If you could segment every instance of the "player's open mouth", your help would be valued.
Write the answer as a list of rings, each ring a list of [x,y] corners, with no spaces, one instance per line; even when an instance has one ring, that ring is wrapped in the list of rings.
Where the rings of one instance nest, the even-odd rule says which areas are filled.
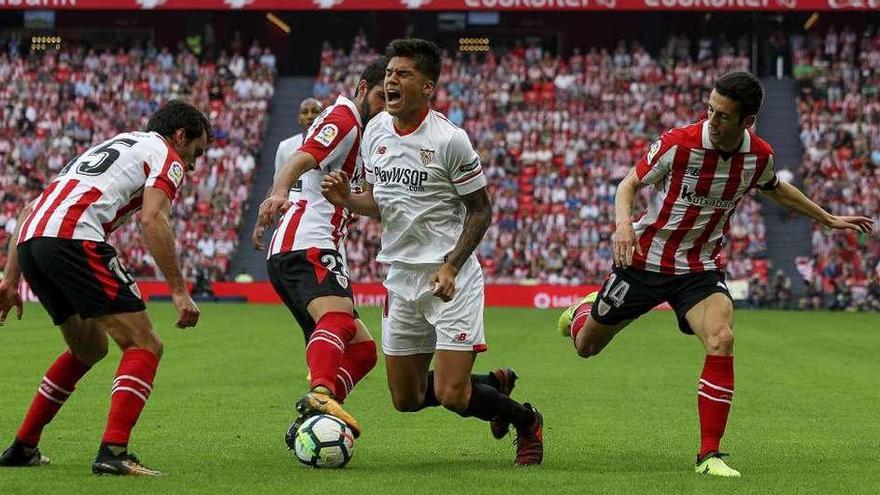
[[[395,105],[401,102],[402,95],[399,89],[386,88],[386,103],[389,105]]]

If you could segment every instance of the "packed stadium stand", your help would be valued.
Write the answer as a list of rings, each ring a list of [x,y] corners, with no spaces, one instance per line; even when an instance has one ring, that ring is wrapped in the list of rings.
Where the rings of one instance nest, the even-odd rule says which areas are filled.
[[[175,233],[186,279],[224,279],[238,239],[238,233],[255,166],[255,154],[261,142],[268,102],[274,90],[275,58],[256,43],[242,53],[220,53],[215,60],[200,60],[182,47],[175,51],[148,46],[116,51],[97,51],[74,46],[58,51],[19,53],[15,44],[7,44],[0,54],[0,78],[7,82],[0,90],[0,154],[3,169],[0,179],[0,266],[5,263],[7,245],[21,207],[36,195],[67,162],[93,145],[120,132],[145,128],[147,119],[165,100],[178,97],[188,99],[208,113],[214,127],[215,142],[186,181],[173,205]],[[139,277],[156,278],[161,276],[143,244],[136,222],[129,222],[110,237],[130,271]]]
[[[610,268],[615,185],[664,130],[692,122],[705,116],[705,94],[715,77],[732,69],[749,69],[748,42],[733,40],[673,36],[653,55],[635,41],[621,41],[616,48],[574,49],[562,58],[535,44],[518,44],[483,54],[447,53],[434,106],[469,133],[484,165],[494,206],[494,221],[478,252],[489,282],[502,283],[597,284]],[[92,144],[123,130],[143,128],[149,115],[163,101],[176,96],[186,97],[210,113],[217,139],[174,203],[176,233],[187,279],[227,280],[233,277],[229,265],[241,238],[243,209],[254,202],[251,191],[276,76],[276,57],[257,43],[201,60],[181,46],[173,50],[147,46],[110,52],[69,45],[61,51],[24,53],[9,42],[0,47],[0,77],[10,82],[0,89],[0,204],[0,266],[19,210],[66,162]],[[786,37],[799,92],[800,136],[804,151],[800,172],[806,192],[827,208],[842,214],[865,214],[880,219],[880,38],[875,26],[867,30],[833,29],[816,35]],[[797,262],[808,293],[800,302],[801,307],[880,308],[880,245],[875,234],[830,233],[813,226],[812,255]],[[729,279],[750,281],[752,305],[794,306],[790,293],[804,282],[781,277],[769,261],[762,203],[753,196],[745,198],[731,221],[728,240],[722,254]],[[350,95],[360,72],[379,52],[362,34],[347,48],[324,45],[311,93],[327,105],[339,94]],[[379,248],[380,226],[372,220],[360,219],[350,227],[347,248],[352,279],[363,282],[382,281],[385,269],[374,260]],[[132,222],[111,237],[129,269],[140,278],[160,276]]]
[[[794,74],[799,82],[800,137],[805,151],[802,162],[805,191],[819,203],[842,215],[866,215],[880,222],[880,33],[875,27],[861,32],[846,28],[792,39]],[[806,307],[829,307],[837,309],[880,308],[880,244],[875,233],[861,234],[849,231],[826,231],[815,225],[812,235],[812,258],[799,260],[799,267],[809,287],[808,298],[801,304]]]
[[[706,91],[716,77],[730,70],[748,68],[749,58],[734,44],[672,36],[658,55],[652,56],[636,42],[622,42],[613,50],[600,49],[574,50],[570,57],[557,57],[536,45],[518,45],[502,54],[446,56],[434,107],[468,132],[482,160],[494,203],[494,221],[478,252],[489,282],[573,284],[598,283],[610,269],[615,186],[661,133],[670,128],[685,125],[704,117]],[[760,203],[748,196],[731,220],[730,241],[723,252],[729,276],[739,280],[755,272],[767,280],[765,235]],[[328,103],[339,93],[350,94],[363,67],[378,54],[361,35],[349,51],[325,46],[320,72],[314,86],[314,96]],[[382,268],[373,261],[379,246],[379,226],[363,219],[351,227],[348,245],[350,269],[355,280],[381,280]]]

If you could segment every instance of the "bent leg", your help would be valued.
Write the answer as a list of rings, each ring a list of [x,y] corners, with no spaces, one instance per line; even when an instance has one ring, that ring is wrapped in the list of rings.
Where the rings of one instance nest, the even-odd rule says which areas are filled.
[[[78,315],[74,315],[64,322],[60,327],[63,336],[72,354],[80,361],[90,366],[94,366],[105,357],[108,351],[108,340],[106,332],[94,323],[93,319],[83,320]]]
[[[152,392],[154,379],[162,352],[163,344],[153,329],[146,312],[140,312],[116,314],[92,318],[94,325],[105,330],[119,346],[123,353],[111,390],[111,402],[106,429],[102,438],[102,445],[127,447],[131,432]]]
[[[535,415],[531,409],[504,395],[491,386],[471,379],[471,375],[475,354],[471,352],[438,350],[435,365],[435,385],[438,399],[442,405],[464,417],[476,417],[485,421],[490,421],[498,419],[514,425],[519,432],[531,428],[535,421]]]
[[[337,397],[340,401],[344,401],[354,388],[375,366],[377,362],[377,350],[376,345],[363,322],[357,318],[357,332],[352,340],[348,343],[339,365],[336,384]]]
[[[27,447],[32,448],[38,444],[43,430],[52,420],[73,392],[78,381],[88,372],[92,365],[98,362],[107,353],[107,340],[105,334],[85,324],[79,317],[74,315],[68,318],[60,327],[69,349],[58,356],[46,372],[21,425],[16,436],[17,440]]]
[[[385,357],[387,380],[394,408],[402,412],[415,412],[425,408],[439,406],[440,404],[434,392],[434,383],[428,383],[428,369],[434,354],[426,353],[402,356],[390,355],[386,353]]]
[[[444,407],[460,414],[467,411],[471,396],[472,382],[472,370],[476,355],[476,352],[437,350],[434,371],[434,386],[437,398]]]
[[[594,302],[584,301],[573,312],[570,334],[574,340],[578,355],[585,358],[597,355],[608,345],[615,335],[633,321],[663,301],[663,292],[657,288],[656,275],[636,270],[615,268],[614,272],[607,278]]]
[[[328,392],[335,397],[343,399],[347,393],[346,388],[337,386],[340,365],[349,342],[357,335],[358,328],[353,315],[353,303],[350,298],[337,296],[322,296],[312,300],[307,307],[309,313],[316,323],[315,329],[309,337],[306,349],[306,356],[311,379],[310,381],[311,389]]]
[[[626,321],[612,325],[606,325],[598,322],[591,317],[587,317],[580,329],[576,330],[573,325],[578,321],[573,322],[572,335],[576,335],[575,341],[575,345],[577,352],[580,357],[586,358],[597,355],[608,345],[615,335],[628,325],[632,320]]]

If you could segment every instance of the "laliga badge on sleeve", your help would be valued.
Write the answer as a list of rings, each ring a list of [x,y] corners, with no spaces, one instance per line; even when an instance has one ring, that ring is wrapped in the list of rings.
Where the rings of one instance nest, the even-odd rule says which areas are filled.
[[[175,161],[170,165],[168,172],[168,176],[177,188],[180,186],[183,179],[184,174],[183,167],[179,162]]]
[[[314,138],[315,140],[326,147],[329,147],[338,134],[338,129],[336,125],[332,124],[326,124],[317,132]]]

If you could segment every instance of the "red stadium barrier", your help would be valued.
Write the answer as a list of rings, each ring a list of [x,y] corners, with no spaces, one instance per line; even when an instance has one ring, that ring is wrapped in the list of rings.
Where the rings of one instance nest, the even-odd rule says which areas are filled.
[[[875,10],[880,8],[880,0],[0,0],[0,9],[11,9],[116,10],[154,9],[161,10],[283,10],[302,11],[325,10],[410,10],[443,11],[447,10],[522,11],[662,11],[782,11]]]
[[[588,293],[600,289],[597,285],[574,286],[542,285],[490,285],[486,287],[485,300],[486,307],[521,307],[547,309],[567,307]],[[266,282],[243,283],[227,282],[216,282],[211,285],[216,297],[229,298],[237,297],[246,299],[250,303],[281,303],[270,283]],[[386,294],[384,287],[378,283],[355,283],[353,287],[357,306],[383,306]],[[144,299],[148,300],[155,296],[169,296],[170,292],[166,284],[160,281],[139,281],[138,286]],[[36,297],[23,281],[20,289],[23,298],[28,301],[37,301]]]
[[[486,307],[509,307],[554,308],[567,307],[588,293],[599,289],[599,286],[509,285],[490,285],[486,287],[485,300]],[[277,303],[281,302],[269,282],[242,283],[226,282],[216,282],[212,286],[216,297],[242,297],[252,303]],[[384,306],[386,290],[380,283],[355,283],[353,287],[357,306]],[[163,282],[146,281],[137,283],[145,299],[157,295],[170,295],[167,287]]]

